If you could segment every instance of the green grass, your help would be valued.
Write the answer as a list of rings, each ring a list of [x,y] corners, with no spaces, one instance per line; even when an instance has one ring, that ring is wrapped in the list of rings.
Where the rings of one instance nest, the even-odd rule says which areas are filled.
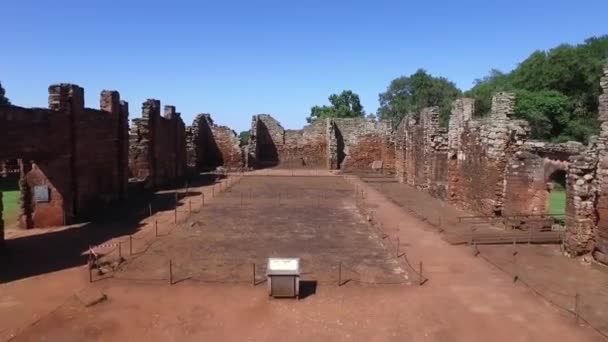
[[[549,215],[564,215],[566,207],[566,192],[564,188],[559,183],[554,183],[554,189],[550,192],[549,207]]]
[[[16,222],[18,218],[19,210],[19,203],[20,191],[3,191],[2,203],[4,208],[3,211],[2,216],[4,220],[6,225],[8,225]]]
[[[16,222],[17,222],[20,208],[19,209],[19,205],[20,191],[18,187],[18,180],[11,178],[4,178],[0,177],[0,191],[3,195],[2,199],[3,209],[2,217],[5,222],[5,225],[11,225]]]

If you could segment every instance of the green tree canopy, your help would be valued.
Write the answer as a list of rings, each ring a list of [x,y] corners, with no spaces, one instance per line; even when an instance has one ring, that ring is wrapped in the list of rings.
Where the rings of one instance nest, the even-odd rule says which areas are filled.
[[[3,89],[1,82],[0,84],[0,105],[6,105],[10,104],[10,102],[7,97],[6,99],[5,92],[4,87]]]
[[[333,94],[328,97],[331,106],[312,106],[310,116],[306,119],[310,124],[318,119],[327,118],[353,118],[364,117],[365,113],[362,106],[358,95],[350,90],[345,90],[338,94]]]
[[[251,133],[247,130],[248,131],[244,131],[240,132],[239,136],[240,142],[240,146],[244,146],[248,144],[249,142]]]
[[[553,141],[563,141],[568,140],[587,141],[590,135],[597,133],[599,126],[597,119],[598,99],[600,93],[599,80],[602,74],[602,69],[608,55],[608,36],[588,38],[582,45],[561,45],[548,51],[535,51],[514,70],[508,73],[504,73],[494,70],[487,77],[476,81],[474,86],[466,95],[476,98],[476,114],[482,116],[490,112],[492,94],[499,91],[510,91],[518,94],[516,115],[529,121],[532,129],[532,138]]]
[[[446,124],[448,120],[452,102],[461,95],[461,91],[456,87],[454,83],[443,77],[435,77],[429,74],[424,69],[420,69],[408,77],[404,76],[394,79],[384,93],[379,94],[380,107],[378,111],[378,115],[380,119],[389,119],[396,123],[400,122],[405,115],[417,112],[426,107],[436,106],[440,107],[441,113],[442,123]]]

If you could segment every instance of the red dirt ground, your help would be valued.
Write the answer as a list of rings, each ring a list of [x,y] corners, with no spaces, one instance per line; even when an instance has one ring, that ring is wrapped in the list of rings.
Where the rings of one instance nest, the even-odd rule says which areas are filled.
[[[356,201],[365,216],[373,207],[373,224],[388,234],[387,240],[400,241],[401,250],[413,266],[423,261],[423,274],[429,280],[422,286],[347,284],[341,287],[329,284],[319,284],[315,293],[299,301],[269,299],[264,285],[254,286],[243,284],[210,284],[184,281],[170,286],[167,282],[144,282],[107,279],[88,284],[85,267],[77,267],[14,281],[0,285],[0,338],[11,338],[15,341],[80,341],[84,340],[213,341],[272,341],[276,340],[307,341],[313,340],[326,341],[344,340],[363,341],[603,341],[601,337],[587,327],[576,325],[571,315],[557,309],[525,287],[514,284],[510,276],[471,254],[466,248],[447,245],[429,224],[410,214],[357,178],[349,176],[347,180],[355,190],[364,190],[365,198]],[[75,299],[74,293],[84,289],[102,291],[109,299],[87,309]],[[161,234],[172,229],[172,211],[166,211],[145,220],[150,224],[158,218]],[[135,250],[139,254],[154,225],[147,225],[136,236]],[[193,189],[210,198],[211,187]],[[178,218],[188,223],[187,210],[181,209]],[[199,209],[200,196],[192,196],[192,207]],[[293,188],[299,186],[294,177]]]

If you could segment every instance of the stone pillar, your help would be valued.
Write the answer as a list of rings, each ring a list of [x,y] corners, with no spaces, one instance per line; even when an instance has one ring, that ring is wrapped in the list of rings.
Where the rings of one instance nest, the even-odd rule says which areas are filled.
[[[119,189],[120,193],[119,197],[121,200],[126,198],[128,193],[129,165],[129,104],[125,101],[120,101],[120,111],[118,131],[119,149],[119,155],[118,159],[119,179],[120,185]]]
[[[331,170],[335,170],[339,168],[338,161],[338,143],[336,133],[336,127],[334,122],[330,119],[326,119],[326,126],[327,148],[328,153],[327,160],[327,167]]]
[[[156,145],[158,140],[159,129],[158,129],[160,117],[160,100],[149,99],[142,104],[142,125],[140,128],[142,136],[146,143],[145,150],[146,148],[147,169],[149,177],[146,186],[152,189],[156,184],[156,175],[158,174],[157,167],[157,149]],[[141,143],[145,143],[143,139]]]
[[[603,69],[603,76],[600,81],[602,92],[599,98],[598,118],[601,123],[601,129],[599,138],[597,140],[597,170],[595,175],[596,179],[590,181],[597,186],[597,197],[595,211],[597,214],[597,224],[595,227],[591,226],[585,230],[585,235],[572,235],[582,241],[581,238],[585,238],[589,241],[586,245],[587,249],[584,252],[592,251],[594,256],[598,261],[608,264],[608,162],[608,64]],[[588,153],[593,153],[593,146],[590,145]],[[580,249],[573,251],[581,252]],[[595,244],[591,245],[594,240]]]
[[[452,107],[449,123],[448,134],[448,201],[452,203],[456,203],[461,200],[459,190],[459,181],[460,177],[459,168],[461,159],[466,158],[462,150],[461,143],[462,136],[468,123],[472,119],[475,108],[475,101],[471,98],[462,98],[454,101]]]
[[[165,105],[164,107],[163,116],[168,119],[173,119],[176,113],[176,108],[175,106]]]
[[[84,89],[74,84],[61,83],[49,86],[49,94],[48,103],[49,109],[65,114],[68,118],[68,124],[70,125],[69,136],[70,148],[68,154],[60,157],[67,164],[63,171],[68,184],[64,184],[60,187],[65,190],[61,193],[62,201],[62,211],[67,224],[71,218],[75,217],[79,210],[79,195],[78,186],[76,180],[78,176],[77,167],[77,162],[78,158],[77,151],[77,123],[82,118],[84,111]],[[56,159],[55,164],[61,162]]]

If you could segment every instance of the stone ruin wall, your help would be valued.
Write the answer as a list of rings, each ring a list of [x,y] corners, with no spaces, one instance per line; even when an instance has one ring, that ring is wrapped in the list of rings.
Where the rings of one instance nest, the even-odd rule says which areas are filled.
[[[571,159],[571,166],[567,182],[568,195],[567,202],[567,238],[565,242],[566,251],[573,256],[590,253],[600,262],[608,264],[608,130],[608,66],[606,66],[600,82],[602,93],[599,98],[599,119],[601,123],[600,136],[592,138],[584,152],[580,155]]]
[[[378,121],[369,119],[347,118],[333,118],[326,121],[326,128],[329,148],[328,151],[329,164],[330,169],[339,169],[343,171],[366,170],[371,170],[373,161],[382,161],[383,169],[387,171],[394,171],[395,159],[394,139],[392,129],[392,124],[388,121]]]
[[[210,114],[198,114],[194,120],[192,126],[187,127],[187,132],[186,136],[187,144],[188,166],[193,170],[201,170],[214,169],[220,166],[229,169],[240,169],[245,165],[244,154],[240,146],[240,140],[236,133],[228,127],[216,125],[211,118]]]
[[[100,110],[84,108],[84,90],[76,85],[66,84],[49,86],[49,109],[0,106],[0,126],[7,130],[0,138],[0,159],[22,159],[20,166],[21,210],[20,225],[25,228],[56,226],[69,222],[77,215],[85,215],[96,210],[102,205],[124,198],[126,194],[126,120],[128,113],[124,111],[125,104],[121,105],[118,92],[106,91],[101,92]],[[49,202],[36,202],[33,197],[35,186],[47,186],[49,190]]]
[[[327,143],[325,123],[322,119],[299,130],[287,130],[282,127],[279,122],[266,113],[253,116],[250,140],[247,150],[249,167],[259,167],[274,166],[290,168],[314,168],[327,167]]]
[[[604,69],[604,74],[600,82],[602,93],[599,98],[599,120],[602,122],[600,135],[597,140],[598,148],[598,162],[596,176],[596,182],[599,183],[599,199],[597,202],[597,214],[598,216],[597,229],[595,233],[595,244],[593,254],[596,259],[608,265],[608,64]]]
[[[560,171],[567,175],[570,165],[569,158],[579,155],[583,150],[583,145],[576,142],[557,144],[542,142],[528,141],[519,150],[512,155],[508,162],[505,174],[505,200],[502,214],[507,218],[507,222],[511,227],[525,230],[530,229],[538,230],[543,229],[548,230],[552,227],[553,219],[546,216],[549,212],[552,175]]]
[[[169,184],[184,176],[186,172],[186,130],[180,114],[176,112],[174,106],[165,106],[164,115],[160,116],[160,101],[153,99],[149,99],[142,104],[142,117],[132,120],[129,142],[129,181],[143,183],[145,188],[149,188]]]
[[[439,126],[439,107],[424,108],[419,114],[412,113],[402,120],[397,128],[396,137],[398,150],[395,167],[399,181],[406,183],[419,189],[427,191],[436,198],[447,199],[447,178],[448,172],[447,145],[448,141],[447,130]]]
[[[450,128],[457,131],[448,133],[449,140],[448,144],[450,151],[449,156],[450,162],[448,180],[448,187],[449,201],[459,206],[489,216],[502,215],[505,193],[507,189],[504,175],[509,159],[525,142],[529,130],[526,121],[513,119],[515,98],[511,93],[498,93],[493,97],[491,113],[488,117],[480,119],[472,119],[469,114],[473,112],[473,103],[470,99],[454,104],[454,109],[461,110],[452,114]]]
[[[351,171],[371,168],[374,161],[382,161],[384,170],[392,170],[395,162],[395,151],[393,137],[390,123],[360,118],[335,118],[318,120],[300,130],[287,130],[282,127],[279,122],[267,114],[254,115],[252,120],[251,139],[246,152],[248,156],[248,165],[252,167],[262,167],[273,166],[289,168],[327,168],[336,170]]]

